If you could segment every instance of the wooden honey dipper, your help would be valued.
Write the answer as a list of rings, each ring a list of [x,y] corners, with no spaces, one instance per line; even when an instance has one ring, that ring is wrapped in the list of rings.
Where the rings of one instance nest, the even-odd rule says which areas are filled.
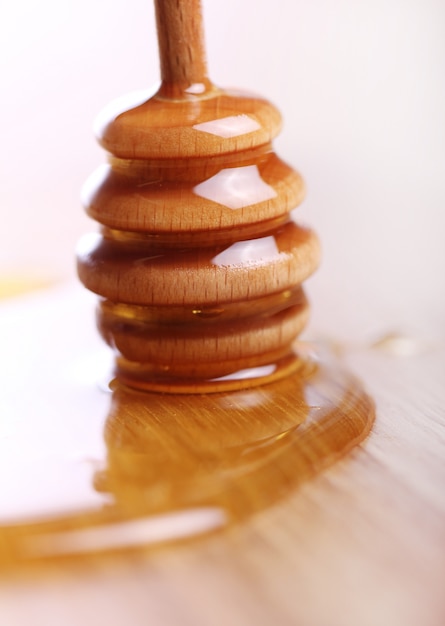
[[[98,327],[104,339],[116,352],[116,376],[131,387],[178,393],[196,393],[236,389],[274,381],[297,370],[301,362],[293,344],[308,319],[308,306],[301,285],[318,265],[319,247],[315,233],[297,225],[289,214],[302,200],[304,192],[303,178],[275,155],[270,143],[280,130],[280,114],[268,101],[245,93],[220,90],[207,78],[200,0],[155,0],[162,81],[159,89],[151,98],[106,110],[99,119],[97,134],[100,143],[109,153],[109,161],[86,182],[83,199],[88,214],[102,226],[99,234],[85,236],[79,245],[78,270],[82,284],[101,297],[98,309]]]

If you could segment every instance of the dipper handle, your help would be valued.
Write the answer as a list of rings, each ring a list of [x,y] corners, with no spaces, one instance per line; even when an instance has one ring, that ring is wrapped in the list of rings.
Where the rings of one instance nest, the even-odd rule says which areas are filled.
[[[162,84],[159,95],[166,98],[174,99],[183,97],[188,94],[199,95],[208,91],[212,87],[207,75],[207,69],[201,4],[201,0],[155,0],[155,8]]]

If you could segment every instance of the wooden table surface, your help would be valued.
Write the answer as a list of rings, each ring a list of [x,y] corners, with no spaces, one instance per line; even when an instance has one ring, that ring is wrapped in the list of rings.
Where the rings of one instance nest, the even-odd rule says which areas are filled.
[[[445,348],[442,329],[430,327],[428,337],[385,334],[367,343],[342,341],[335,345],[340,360],[362,379],[377,405],[377,419],[371,435],[359,448],[275,505],[231,529],[188,544],[156,550],[148,554],[54,566],[46,570],[19,572],[3,576],[0,594],[1,620],[4,624],[21,626],[27,624],[49,626],[62,624],[202,625],[298,624],[324,626],[411,626],[440,626],[445,621]],[[3,301],[0,311],[4,349],[26,350],[26,342],[36,341],[42,320],[75,314],[80,327],[66,343],[67,354],[72,354],[76,343],[89,347],[96,341],[91,319],[92,299],[76,286],[40,292]],[[32,404],[33,397],[5,406],[5,388],[2,394],[2,420]],[[329,323],[322,329],[322,320],[316,315],[322,336],[329,332]],[[35,403],[36,420],[43,405]],[[31,381],[27,395],[37,393]],[[17,389],[28,389],[24,379]],[[24,367],[25,379],[33,371]],[[21,343],[17,338],[21,323]]]

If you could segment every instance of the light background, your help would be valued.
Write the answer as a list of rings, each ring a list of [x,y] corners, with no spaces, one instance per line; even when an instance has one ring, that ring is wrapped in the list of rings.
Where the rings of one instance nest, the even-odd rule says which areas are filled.
[[[353,340],[392,331],[430,335],[442,328],[445,315],[445,3],[441,0],[276,0],[203,0],[210,76],[218,85],[250,88],[273,101],[284,114],[284,130],[276,142],[277,153],[300,171],[306,179],[309,194],[301,210],[302,221],[313,226],[323,242],[323,266],[307,286],[313,306],[312,323],[319,333],[333,333],[339,325]],[[83,181],[105,158],[90,132],[95,115],[107,102],[121,94],[155,84],[159,78],[153,9],[150,1],[84,0],[59,2],[22,0],[2,4],[0,19],[1,50],[0,119],[0,276],[23,274],[68,279],[74,277],[73,251],[80,234],[94,228],[80,209],[79,190]]]

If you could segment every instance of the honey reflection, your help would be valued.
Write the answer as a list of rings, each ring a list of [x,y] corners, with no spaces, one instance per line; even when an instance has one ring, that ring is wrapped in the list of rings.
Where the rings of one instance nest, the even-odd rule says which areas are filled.
[[[196,195],[234,210],[239,209],[272,199],[277,197],[277,193],[274,188],[263,180],[257,165],[246,165],[248,166],[224,168],[211,177],[195,186],[193,191]]]
[[[250,263],[263,264],[269,261],[277,259],[281,254],[274,236],[268,236],[259,238],[237,242],[232,244],[210,260],[213,265],[226,267],[232,265],[245,265]]]
[[[248,134],[261,129],[261,126],[258,121],[245,114],[237,114],[200,123],[193,125],[194,130],[199,131],[224,138],[230,138],[237,137]]]

